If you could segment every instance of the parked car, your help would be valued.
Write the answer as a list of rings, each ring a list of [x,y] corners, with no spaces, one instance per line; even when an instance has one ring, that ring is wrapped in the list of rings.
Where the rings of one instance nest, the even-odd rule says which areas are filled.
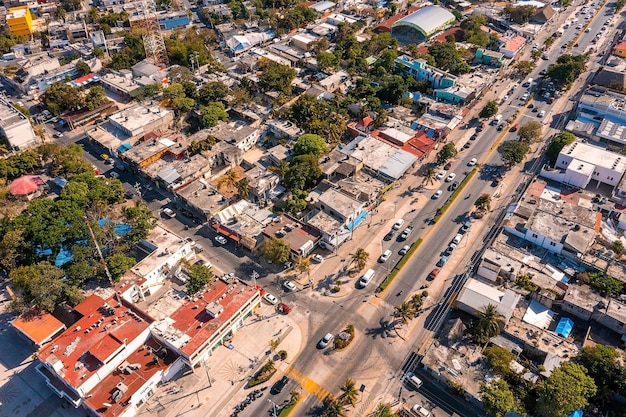
[[[404,240],[408,238],[408,237],[411,233],[413,231],[413,227],[409,226],[404,230],[400,236],[400,238]]]
[[[439,274],[440,270],[439,268],[434,268],[429,274],[427,278],[429,280],[434,280],[438,274]]]
[[[445,178],[445,182],[450,182],[454,180],[456,176],[456,173],[450,173],[446,179]]]
[[[440,171],[436,176],[436,179],[439,180],[443,179],[446,176],[447,172],[446,170],[444,170]]]
[[[449,256],[455,250],[457,246],[457,244],[453,243],[451,243],[446,249],[443,254]]]
[[[432,199],[437,199],[441,196],[443,192],[442,190],[439,190],[437,191],[433,194]]]
[[[283,286],[285,289],[292,292],[297,290],[297,288],[295,284],[291,281],[290,280],[286,280],[285,282],[284,280]]]
[[[131,190],[127,190],[126,192],[125,190],[124,197],[127,199],[132,199],[137,195]]]
[[[447,261],[448,260],[447,256],[442,256],[439,261],[438,261],[436,265],[439,267],[443,267]]]
[[[406,245],[402,247],[399,252],[400,255],[405,255],[408,251],[410,248],[410,246],[408,245]]]
[[[269,293],[265,293],[263,296],[263,299],[270,304],[275,305],[278,303],[278,299],[273,295]]]
[[[470,221],[466,221],[462,226],[459,231],[459,234],[464,234],[470,229],[472,224],[471,223]]]
[[[477,162],[477,158],[473,158],[468,162],[468,166],[475,166]]]
[[[321,263],[324,259],[324,257],[323,256],[319,254],[315,254],[312,258],[312,260],[318,263]]]
[[[227,243],[227,239],[220,235],[217,235],[214,239],[216,242],[222,245],[228,244]]]
[[[402,226],[404,223],[404,219],[398,219],[393,226],[393,230],[399,230]]]
[[[453,238],[452,243],[457,244],[462,240],[463,236],[463,235],[459,233]]]
[[[169,218],[173,218],[176,217],[176,214],[172,209],[168,208],[164,208],[162,211],[163,215]]]
[[[325,334],[323,337],[318,343],[318,348],[322,349],[328,346],[330,342],[334,339],[334,336],[330,333]]]
[[[450,169],[452,165],[452,161],[448,161],[444,166],[445,171],[446,170],[449,170]]]
[[[387,261],[391,255],[391,249],[390,251],[389,249],[382,253],[378,260],[379,263],[383,263]]]
[[[537,117],[540,118],[544,117],[545,115],[545,111],[543,110],[541,111],[540,111]]]

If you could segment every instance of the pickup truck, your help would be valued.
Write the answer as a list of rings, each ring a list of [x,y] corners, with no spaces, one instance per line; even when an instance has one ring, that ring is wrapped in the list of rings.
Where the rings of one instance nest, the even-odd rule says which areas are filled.
[[[411,234],[413,230],[413,226],[409,226],[404,230],[400,236],[401,239],[403,240],[407,239],[410,234]]]

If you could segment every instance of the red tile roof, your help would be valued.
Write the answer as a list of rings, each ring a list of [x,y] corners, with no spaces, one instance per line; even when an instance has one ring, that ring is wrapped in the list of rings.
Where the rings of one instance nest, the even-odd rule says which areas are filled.
[[[208,291],[193,300],[189,300],[169,317],[173,322],[171,326],[191,339],[179,350],[189,357],[217,332],[245,305],[253,298],[258,295],[259,291],[252,287],[238,281],[230,284],[225,283],[221,280],[215,280]],[[213,317],[205,310],[208,305],[217,302],[222,306],[223,310],[217,317]]]
[[[401,149],[414,155],[421,159],[429,154],[433,150],[436,143],[433,139],[429,138],[423,131],[416,131],[414,136],[401,146],[398,146],[398,144],[387,139],[385,135],[380,131],[376,130],[371,133],[371,136],[375,137],[379,140],[392,146]]]
[[[71,387],[78,388],[102,366],[104,361],[111,357],[111,352],[125,344],[129,344],[147,330],[149,325],[152,320],[143,313],[125,302],[121,305],[113,296],[106,301],[96,295],[91,295],[76,307],[76,311],[84,316],[80,319],[38,353],[40,360],[45,363],[54,364],[60,361],[63,367],[57,372]]]
[[[36,344],[40,346],[57,333],[65,328],[65,325],[60,321],[50,314],[36,307],[21,315],[11,323],[14,327],[22,333]]]
[[[125,373],[117,369],[107,376],[90,392],[86,402],[92,409],[97,411],[101,416],[112,417],[122,414],[128,408],[123,405],[130,397],[140,389],[158,372],[164,372],[175,360],[178,356],[166,349],[151,338],[140,348],[129,355],[126,361],[129,365],[139,365],[138,369],[128,369]],[[120,382],[127,387],[127,391],[117,401],[113,401],[112,394]],[[107,407],[103,404],[111,404]]]

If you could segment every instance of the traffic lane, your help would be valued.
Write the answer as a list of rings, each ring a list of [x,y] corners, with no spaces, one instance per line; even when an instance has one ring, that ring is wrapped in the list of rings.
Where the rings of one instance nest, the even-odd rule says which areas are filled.
[[[261,396],[251,401],[244,407],[243,406],[246,401],[247,396],[253,389],[244,390],[243,394],[245,394],[241,402],[236,405],[240,407],[233,408],[233,413],[237,413],[239,417],[257,417],[266,415],[271,416],[278,416],[281,410],[290,400],[290,393],[299,390],[298,384],[294,381],[290,379],[281,391],[275,394],[270,391],[273,384],[269,384],[261,388],[255,386],[255,389],[264,389]]]

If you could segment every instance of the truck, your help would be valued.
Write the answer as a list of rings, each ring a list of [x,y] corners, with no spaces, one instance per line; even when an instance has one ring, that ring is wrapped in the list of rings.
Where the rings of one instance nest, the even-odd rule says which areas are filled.
[[[497,114],[493,120],[492,120],[490,124],[493,126],[497,125],[501,120],[503,116],[501,114]]]

